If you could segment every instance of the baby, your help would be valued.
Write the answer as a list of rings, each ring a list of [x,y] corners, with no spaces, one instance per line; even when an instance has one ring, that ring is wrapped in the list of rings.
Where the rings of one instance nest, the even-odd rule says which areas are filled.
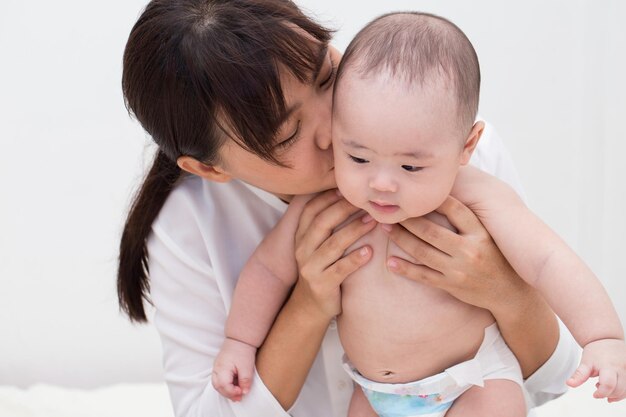
[[[350,406],[349,416],[467,416],[480,405],[481,415],[525,416],[527,411],[521,388],[522,378],[517,361],[502,338],[490,312],[462,302],[443,291],[394,275],[393,264],[405,260],[418,263],[393,243],[388,236],[389,225],[414,217],[425,216],[456,231],[436,210],[451,196],[461,201],[477,215],[511,265],[524,280],[539,290],[584,349],[581,368],[587,367],[586,377],[600,375],[599,390],[615,401],[623,398],[626,384],[626,346],[621,323],[604,288],[589,269],[560,238],[528,210],[513,190],[496,178],[467,165],[485,126],[476,120],[481,75],[475,51],[466,36],[448,20],[422,13],[399,13],[382,16],[366,26],[348,46],[336,78],[332,134],[337,185],[343,196],[380,224],[352,247],[371,245],[374,258],[342,283],[342,314],[337,317],[339,335],[346,354],[343,366],[357,384]],[[241,273],[226,328],[226,339],[214,365],[214,383],[221,393],[237,400],[248,388],[236,384],[237,375],[252,375],[256,348],[261,344],[298,273],[294,255],[294,236],[300,214],[309,197],[295,197],[281,221],[259,246]],[[503,411],[501,398],[507,398]]]

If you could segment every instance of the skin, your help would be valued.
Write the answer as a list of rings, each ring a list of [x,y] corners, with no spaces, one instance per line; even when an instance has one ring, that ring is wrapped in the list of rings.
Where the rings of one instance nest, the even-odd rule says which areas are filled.
[[[467,164],[484,128],[484,123],[478,122],[470,130],[469,135],[458,127],[456,113],[449,110],[456,108],[455,100],[440,80],[428,81],[431,86],[409,88],[387,73],[378,74],[364,78],[352,74],[350,69],[346,69],[336,96],[333,129],[336,175],[339,188],[348,201],[366,211],[380,223],[394,224],[410,218],[423,216],[439,207],[450,193],[460,166]]]
[[[384,72],[363,77],[351,68],[344,68],[341,85],[336,91],[332,134],[338,187],[349,202],[366,211],[388,231],[392,225],[414,217],[427,216],[433,219],[433,213],[450,195],[461,166],[468,163],[485,126],[480,121],[468,129],[459,126],[455,99],[441,78],[429,79],[422,85],[408,86],[396,77]],[[374,247],[374,260],[347,278],[343,285],[343,314],[338,318],[339,334],[346,353],[361,375],[371,380],[389,383],[403,383],[422,379],[472,357],[481,343],[484,329],[495,320],[488,311],[458,301],[445,292],[431,287],[417,286],[413,283],[394,280],[393,273],[379,265],[385,265],[385,257],[396,255],[401,256],[384,233],[373,233],[358,241],[356,245],[368,242]],[[526,413],[521,390],[517,384],[506,380],[489,380],[484,389],[472,388],[454,403],[449,415],[464,415],[468,412],[497,416],[522,416]],[[376,416],[357,386],[349,410],[349,416]]]
[[[541,299],[517,277],[473,214],[459,202],[445,202],[439,209],[461,231],[453,237],[436,235],[437,226],[420,219],[409,219],[393,227],[389,234],[404,251],[423,261],[423,266],[398,261],[395,270],[410,279],[444,289],[461,300],[489,308],[497,319],[507,341],[520,360],[524,375],[530,375],[545,362],[556,346],[558,329],[554,315]],[[333,230],[358,210],[333,191],[327,191],[309,202],[303,211],[296,236],[296,252],[300,275],[291,295],[285,304],[257,355],[257,371],[267,387],[286,410],[291,407],[300,391],[331,319],[341,312],[340,285],[347,276],[369,261],[372,254],[370,246],[359,247],[344,256],[346,250],[375,226],[375,222],[364,223],[358,219],[334,234]],[[336,48],[329,48],[329,55],[315,84],[303,84],[284,73],[282,79],[288,105],[301,104],[284,124],[276,143],[284,142],[297,132],[296,138],[276,153],[289,167],[276,166],[228,141],[220,151],[220,164],[209,165],[189,157],[179,157],[178,164],[182,169],[211,181],[224,182],[236,178],[270,192],[287,201],[294,195],[317,192],[334,187],[331,138],[332,89],[320,86],[341,58]],[[435,256],[442,248],[455,246],[444,263]],[[485,252],[494,254],[494,258],[480,258]],[[533,310],[524,310],[530,305],[536,306]],[[546,324],[539,329],[535,323]],[[511,329],[511,339],[506,330]]]

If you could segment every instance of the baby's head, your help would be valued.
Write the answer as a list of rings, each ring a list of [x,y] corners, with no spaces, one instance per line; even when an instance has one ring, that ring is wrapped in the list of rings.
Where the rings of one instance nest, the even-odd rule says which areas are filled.
[[[351,203],[366,210],[379,222],[395,223],[410,217],[421,216],[436,209],[450,193],[460,166],[467,164],[483,129],[483,123],[474,123],[477,111],[480,85],[480,73],[477,56],[469,40],[457,27],[447,20],[429,14],[408,12],[385,15],[373,21],[360,31],[348,47],[339,68],[334,96],[333,121],[333,143],[335,158],[335,174],[339,189]]]

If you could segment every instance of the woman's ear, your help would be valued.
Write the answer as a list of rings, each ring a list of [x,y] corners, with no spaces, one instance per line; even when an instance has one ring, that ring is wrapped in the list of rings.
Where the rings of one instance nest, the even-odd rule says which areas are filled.
[[[478,120],[473,126],[466,140],[462,151],[460,164],[464,165],[468,164],[473,153],[484,130],[485,126],[484,122]]]
[[[231,180],[232,176],[225,172],[222,168],[205,164],[190,156],[182,156],[177,159],[177,165],[183,170],[190,173],[211,181],[224,183]]]

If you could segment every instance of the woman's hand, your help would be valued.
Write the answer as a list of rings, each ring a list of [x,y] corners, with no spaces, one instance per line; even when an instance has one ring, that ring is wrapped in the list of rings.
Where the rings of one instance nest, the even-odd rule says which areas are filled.
[[[388,267],[393,272],[418,282],[442,289],[464,302],[490,310],[498,322],[501,333],[518,360],[525,378],[532,374],[549,359],[559,341],[559,330],[555,315],[538,292],[519,277],[502,254],[483,225],[471,210],[453,197],[449,197],[436,211],[445,216],[458,232],[451,231],[425,218],[413,218],[387,229],[392,240],[420,263],[414,263],[395,257],[388,258]]]
[[[307,203],[301,215],[295,238],[295,252],[300,276],[293,293],[299,292],[303,299],[308,301],[309,306],[313,309],[312,313],[320,314],[329,319],[341,313],[340,285],[347,276],[369,261],[373,252],[369,246],[360,247],[344,256],[346,250],[360,238],[375,227],[376,221],[365,221],[363,216],[356,217],[339,230],[335,230],[360,210],[349,203],[334,190],[330,190],[318,195]]]
[[[521,292],[530,290],[529,286],[518,276],[504,257],[483,225],[471,210],[453,197],[449,197],[436,211],[445,216],[458,232],[451,231],[423,217],[409,219],[398,225],[393,225],[388,232],[392,240],[420,263],[416,264],[394,256],[388,260],[388,266],[391,271],[416,281],[443,289],[460,300],[473,305],[491,310],[506,304],[509,297],[518,297]]]

